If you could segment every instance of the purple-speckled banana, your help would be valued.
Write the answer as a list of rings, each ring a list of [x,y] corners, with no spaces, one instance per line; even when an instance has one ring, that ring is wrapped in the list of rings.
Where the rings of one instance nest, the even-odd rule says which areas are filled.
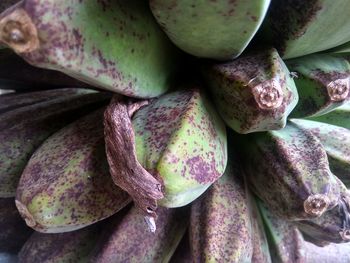
[[[114,214],[130,202],[129,196],[114,184],[108,171],[108,165],[105,154],[103,127],[103,108],[76,121],[52,135],[38,148],[29,161],[23,173],[17,188],[16,199],[17,207],[29,226],[40,232],[53,233],[68,232],[84,227]]]
[[[57,70],[94,86],[135,97],[154,97],[166,92],[170,85],[170,79],[180,55],[156,23],[146,1],[131,0],[127,1],[100,1],[96,0],[90,1],[23,0],[20,4],[5,12],[0,17],[0,41],[7,45],[20,55],[31,64],[39,67]]]
[[[112,176],[115,183],[128,192],[133,198],[136,204],[145,213],[153,216],[157,206],[157,199],[159,205],[167,207],[178,207],[186,205],[198,197],[214,182],[223,174],[226,166],[227,156],[226,127],[207,98],[202,92],[195,88],[188,89],[170,93],[150,101],[148,105],[136,110],[136,105],[143,102],[132,103],[114,98],[105,112],[105,135],[107,155]]]
[[[220,0],[212,1],[208,0],[202,1],[175,0],[150,0],[150,7],[156,19],[172,41],[181,49],[195,56],[223,60],[229,60],[240,55],[247,46],[257,31],[264,18],[271,0],[254,0],[248,1],[242,0],[230,1]]]
[[[288,123],[284,129],[277,131],[271,131],[264,133],[254,134],[240,138],[245,143],[242,151],[244,158],[245,168],[250,185],[256,194],[267,206],[270,210],[285,219],[295,220],[309,218],[318,217],[327,210],[336,206],[340,197],[341,186],[330,170],[326,152],[317,138],[312,133],[305,130],[292,123]]]
[[[264,227],[268,242],[271,256],[272,262],[281,263],[287,263],[291,262],[296,263],[304,263],[305,261],[304,241],[302,236],[298,229],[293,225],[289,222],[278,217],[272,214],[264,204],[260,200],[256,199],[260,214],[264,223]]]
[[[141,262],[169,262],[170,259],[184,235],[188,225],[189,219],[189,208],[183,208],[174,209],[158,208],[158,216],[156,220],[157,229],[155,233],[151,233],[145,226],[144,218],[137,207],[133,207],[122,219],[118,218],[114,220],[107,226],[93,252],[92,250],[90,263],[103,263],[126,262],[136,263]]]
[[[296,105],[298,100],[298,96],[294,82],[287,68],[275,49],[269,49],[263,51],[248,53],[231,62],[209,65],[204,67],[203,76],[206,80],[211,92],[218,111],[225,121],[228,126],[237,132],[242,133],[246,133],[270,130],[277,130],[283,128],[286,124],[287,117]]]
[[[311,132],[319,139],[327,153],[328,158],[331,171],[347,186],[350,187],[350,130],[345,128],[334,125],[307,120],[297,119],[292,119],[291,121],[301,127]]]
[[[0,198],[0,253],[6,253],[17,254],[25,242],[29,237],[33,231],[26,225],[24,221],[21,217],[15,205],[15,198]]]
[[[285,61],[290,71],[295,72],[297,76],[294,80],[299,94],[299,102],[291,116],[298,118],[323,115],[342,105],[350,99],[350,63],[344,58],[329,54],[314,54]]]
[[[109,94],[92,92],[78,91],[68,91],[66,95],[57,96],[57,98],[40,102],[22,107],[0,114],[0,197],[14,197],[16,192],[17,185],[24,168],[34,152],[50,135],[82,116],[106,104],[110,98]],[[15,93],[7,96],[16,97]]]
[[[193,202],[191,208],[190,241],[192,253],[192,260],[199,263],[206,262],[250,262],[253,252],[252,239],[253,241],[253,235],[250,206],[248,201],[245,184],[241,177],[241,170],[236,161],[230,158],[227,166],[224,175],[220,178],[199,198]],[[232,157],[232,152],[228,154]]]
[[[85,228],[67,233],[48,234],[36,232],[29,238],[21,249],[18,255],[19,262],[24,263],[84,263],[88,262],[90,252],[91,252],[97,241],[101,230],[101,225],[97,224]]]

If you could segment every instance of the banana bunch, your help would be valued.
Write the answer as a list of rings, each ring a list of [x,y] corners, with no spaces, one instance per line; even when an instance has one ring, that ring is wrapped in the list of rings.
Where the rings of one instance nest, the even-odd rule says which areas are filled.
[[[214,1],[153,0],[149,1],[101,1],[7,0],[0,3],[0,176],[0,261],[32,263],[81,262],[101,263],[124,262],[228,262],[259,263],[350,262],[350,90],[349,21],[350,1],[343,0],[294,1],[290,0]],[[1,95],[2,88],[11,93]]]

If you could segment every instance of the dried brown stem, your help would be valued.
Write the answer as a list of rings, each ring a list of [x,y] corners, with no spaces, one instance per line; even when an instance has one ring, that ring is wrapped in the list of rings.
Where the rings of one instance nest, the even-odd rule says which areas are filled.
[[[125,99],[119,96],[114,96],[104,115],[105,137],[106,149],[107,157],[110,168],[110,172],[114,183],[129,193],[132,197],[136,205],[147,215],[152,217],[156,217],[157,200],[163,198],[162,188],[162,184],[148,172],[144,169],[137,159],[135,145],[135,137],[131,121],[131,115],[141,107],[145,105],[145,101],[135,102],[131,104]]]

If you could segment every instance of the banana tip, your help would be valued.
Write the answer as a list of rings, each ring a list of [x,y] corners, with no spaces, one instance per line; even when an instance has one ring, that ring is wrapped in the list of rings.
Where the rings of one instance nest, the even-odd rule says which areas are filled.
[[[310,195],[304,202],[304,210],[307,214],[318,217],[319,216],[320,216],[326,211],[328,207],[330,202],[328,197],[322,194],[316,194],[314,195]]]
[[[32,227],[36,226],[36,222],[33,216],[31,215],[26,206],[19,201],[17,200],[15,200],[15,203],[18,210],[21,215],[24,219],[26,223],[28,226],[34,228]]]

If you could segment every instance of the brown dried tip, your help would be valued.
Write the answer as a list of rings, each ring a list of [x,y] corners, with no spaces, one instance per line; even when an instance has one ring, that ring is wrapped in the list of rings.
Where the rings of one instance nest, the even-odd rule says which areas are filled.
[[[0,41],[11,48],[18,53],[22,53],[31,52],[39,48],[40,44],[37,30],[32,20],[28,14],[23,8],[17,7],[7,13],[7,11],[5,11],[6,14],[0,18]]]
[[[272,110],[277,108],[281,106],[283,101],[283,93],[278,80],[274,79],[273,79],[260,83],[262,84],[256,85],[253,89],[253,93],[255,100],[260,108],[266,110]]]
[[[328,94],[332,102],[333,101],[342,101],[346,99],[349,93],[349,89],[350,77],[346,77],[348,78],[338,79],[333,81],[328,84],[327,87]]]
[[[144,169],[137,159],[135,145],[135,137],[131,121],[132,114],[141,107],[147,104],[147,101],[131,102],[117,95],[113,97],[110,104],[105,111],[104,115],[104,119],[106,151],[111,175],[114,183],[129,193],[138,207],[149,217],[156,217],[157,201],[163,198],[162,183],[160,182]]]
[[[330,202],[328,197],[322,194],[316,194],[314,195],[310,195],[304,202],[304,210],[307,214],[318,217],[319,216],[320,216],[326,211],[328,207]]]
[[[16,207],[28,226],[30,227],[34,227],[36,226],[36,222],[34,218],[30,213],[26,207],[26,206],[22,204],[22,203],[17,200],[15,200]]]

